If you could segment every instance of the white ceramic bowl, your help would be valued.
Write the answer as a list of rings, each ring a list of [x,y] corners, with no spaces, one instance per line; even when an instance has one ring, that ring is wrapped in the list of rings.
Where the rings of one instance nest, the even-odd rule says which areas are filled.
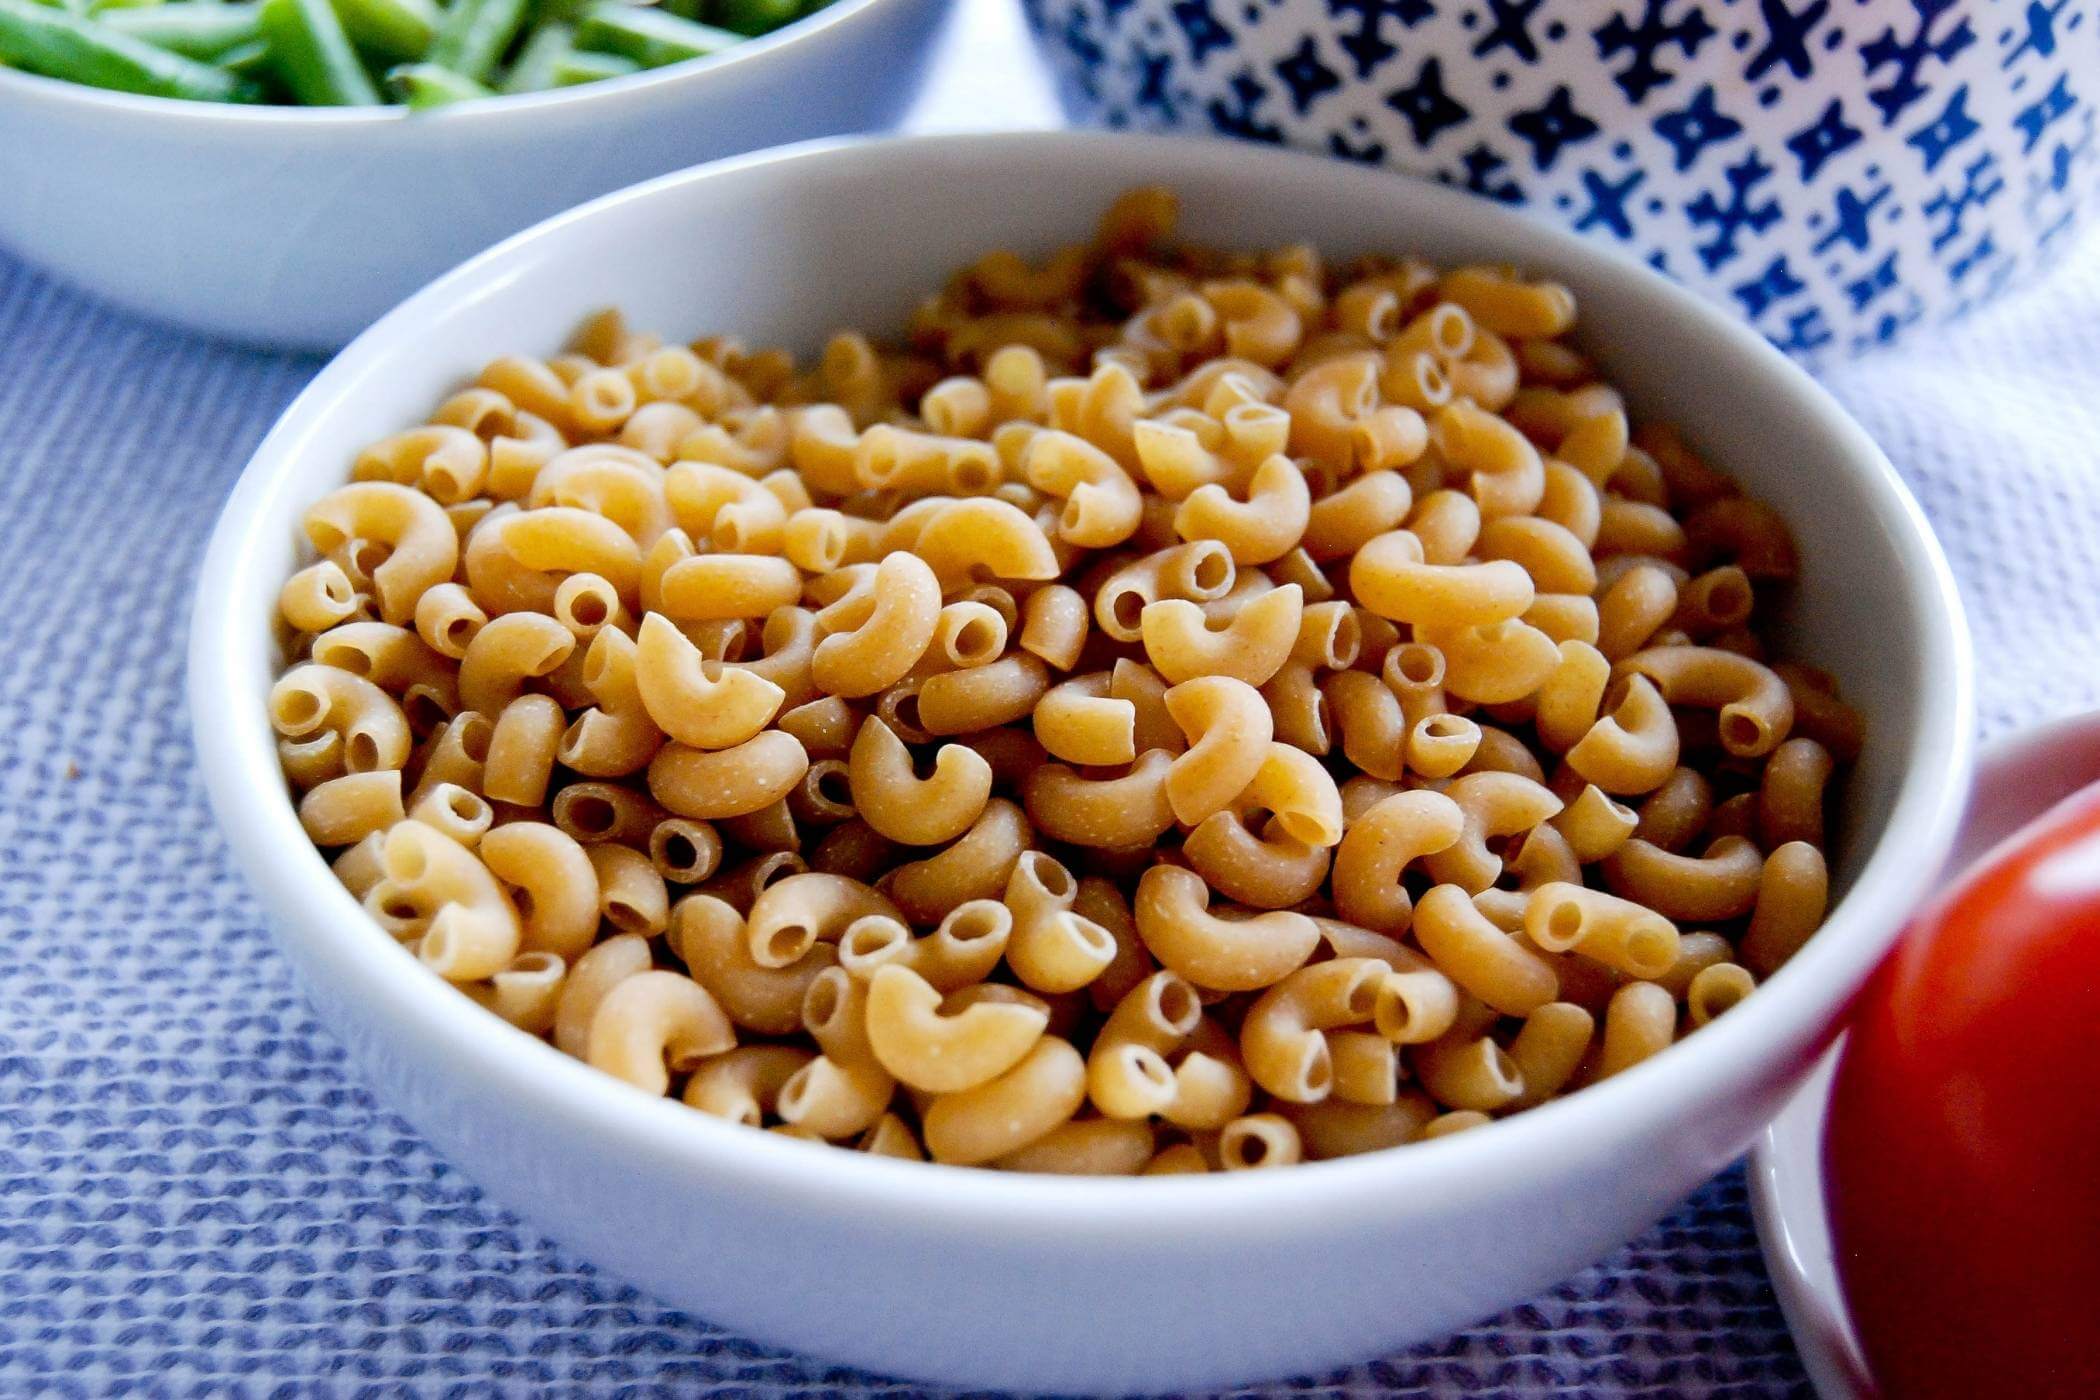
[[[1222,143],[1073,134],[1013,134],[815,145],[684,172],[605,199],[522,235],[456,271],[379,322],[315,380],[261,447],[228,503],[202,572],[193,626],[190,692],[203,770],[229,840],[316,1001],[376,1089],[493,1196],[603,1268],[740,1333],[879,1370],[951,1382],[1088,1392],[1196,1386],[1313,1370],[1440,1333],[1550,1284],[1633,1235],[1742,1150],[1808,1067],[1950,840],[1968,777],[1972,690],[1965,629],[1945,563],[1908,493],[1874,446],[1807,377],[1756,336],[1646,270],[1469,197],[1334,162]],[[1114,193],[1145,181],[1180,189],[1191,235],[1237,247],[1308,239],[1332,252],[1412,249],[1440,260],[1515,261],[1565,279],[1580,295],[1589,344],[1642,412],[1673,420],[1790,519],[1805,556],[1789,647],[1838,671],[1873,727],[1845,798],[1835,863],[1845,894],[1824,932],[1746,1005],[1655,1060],[1568,1099],[1475,1132],[1388,1153],[1276,1172],[1168,1179],[1074,1180],[869,1160],[727,1125],[631,1090],[499,1022],[430,976],[361,913],[301,834],[279,772],[263,701],[274,674],[273,599],[296,559],[296,524],[305,505],[344,479],[358,445],[418,417],[498,350],[554,348],[587,310],[617,302],[642,325],[814,347],[835,326],[896,327],[918,294],[979,251],[1005,245],[1036,253],[1081,236]]]
[[[587,199],[674,168],[785,142],[890,127],[917,91],[947,0],[838,0],[820,13],[716,56],[582,87],[460,104],[450,109],[246,107],[131,96],[0,69],[0,242],[63,278],[126,307],[209,334],[291,348],[334,350],[423,283],[496,240]]]
[[[1750,1169],[1751,1198],[1761,1245],[1774,1287],[1805,1367],[1823,1400],[1872,1400],[1878,1395],[1853,1328],[1838,1277],[1823,1184],[1822,1160],[1824,1128],[1841,1040],[1761,1136]],[[1948,884],[2018,830],[2079,789],[2100,780],[2100,710],[2065,717],[1994,740],[1979,754],[1971,801],[1946,868]]]

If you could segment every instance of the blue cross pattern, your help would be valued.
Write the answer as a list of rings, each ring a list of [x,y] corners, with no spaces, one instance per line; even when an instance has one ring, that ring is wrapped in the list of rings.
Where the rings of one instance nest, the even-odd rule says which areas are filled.
[[[1340,36],[1339,45],[1355,62],[1357,79],[1368,78],[1400,50],[1387,36],[1386,24],[1389,19],[1408,29],[1435,14],[1435,8],[1431,0],[1328,0],[1329,13],[1336,19],[1353,16],[1357,25]]]
[[[1557,85],[1539,108],[1512,114],[1505,124],[1531,147],[1535,167],[1542,172],[1551,171],[1564,147],[1594,138],[1600,131],[1598,124],[1575,108],[1567,85]]]
[[[1602,227],[1624,241],[1634,236],[1634,227],[1626,203],[1646,178],[1646,171],[1637,167],[1628,171],[1616,182],[1609,181],[1593,168],[1584,169],[1579,177],[1590,202],[1575,222],[1576,231],[1583,232]]]
[[[1782,254],[1774,258],[1759,275],[1732,288],[1733,293],[1744,308],[1745,314],[1754,321],[1775,303],[1805,290],[1807,285],[1791,271],[1786,256]]]
[[[1427,149],[1443,131],[1463,124],[1470,119],[1470,110],[1450,97],[1443,87],[1441,61],[1434,56],[1424,60],[1413,84],[1393,90],[1385,98],[1386,105],[1407,118],[1416,147]]]
[[[1799,160],[1801,178],[1804,183],[1812,182],[1830,159],[1860,141],[1864,133],[1844,120],[1842,99],[1833,98],[1816,121],[1788,138],[1784,144]]]
[[[1766,28],[1766,41],[1750,61],[1743,74],[1745,81],[1756,82],[1776,66],[1783,65],[1792,76],[1803,79],[1811,75],[1814,64],[1807,44],[1816,28],[1830,11],[1831,0],[1812,0],[1798,11],[1790,11],[1783,0],[1759,0],[1761,16]]]
[[[1315,38],[1308,34],[1293,52],[1275,65],[1275,71],[1288,87],[1294,110],[1302,116],[1320,96],[1342,87],[1342,77],[1319,59]]]
[[[1593,33],[1600,59],[1608,60],[1623,52],[1629,55],[1629,64],[1614,75],[1614,80],[1631,103],[1641,103],[1652,90],[1674,81],[1676,71],[1662,67],[1660,61],[1665,49],[1674,46],[1687,58],[1695,58],[1701,46],[1718,32],[1701,9],[1694,6],[1674,21],[1667,16],[1676,0],[1643,0],[1640,18],[1630,22],[1624,13],[1616,13]]]
[[[1744,129],[1740,122],[1717,109],[1715,88],[1709,84],[1702,87],[1685,108],[1657,116],[1652,123],[1653,129],[1673,148],[1675,169],[1681,172],[1690,168],[1707,147],[1740,134]]]
[[[1782,216],[1782,208],[1774,198],[1758,203],[1754,194],[1756,187],[1775,172],[1754,149],[1742,160],[1724,171],[1728,192],[1725,202],[1707,190],[1685,207],[1692,224],[1713,229],[1712,236],[1696,249],[1706,270],[1713,271],[1739,255],[1739,239],[1745,231],[1756,233],[1773,226]]]
[[[1926,95],[1927,88],[1922,76],[1929,61],[1948,62],[1975,41],[1974,31],[1965,15],[1936,39],[1932,34],[1939,21],[1964,0],[1910,0],[1916,21],[1908,37],[1899,37],[1893,25],[1859,50],[1868,78],[1888,67],[1894,70],[1886,85],[1869,91],[1869,96],[1880,111],[1884,127],[1893,125],[1907,108]]]
[[[1967,112],[1968,85],[1964,83],[1954,90],[1941,114],[1906,137],[1906,143],[1918,149],[1923,157],[1924,168],[1929,173],[1935,170],[1950,151],[1972,137],[1982,128]]]

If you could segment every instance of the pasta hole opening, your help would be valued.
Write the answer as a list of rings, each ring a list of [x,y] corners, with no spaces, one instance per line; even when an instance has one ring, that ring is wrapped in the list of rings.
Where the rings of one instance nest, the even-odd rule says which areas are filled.
[[[663,839],[661,850],[663,864],[675,871],[683,872],[692,870],[699,862],[699,852],[693,840],[681,832],[674,831]]]
[[[435,924],[423,935],[416,955],[427,965],[441,966],[450,962],[450,946],[452,939],[450,929],[441,924]]]
[[[377,740],[367,731],[357,730],[350,734],[345,745],[345,766],[350,772],[359,773],[375,771],[380,767],[380,753]]]
[[[1068,870],[1051,856],[1039,851],[1028,851],[1019,858],[1027,864],[1031,878],[1051,897],[1061,901],[1072,897],[1076,892],[1076,886]]]
[[[1766,733],[1765,724],[1742,710],[1724,711],[1719,720],[1720,736],[1724,747],[1731,753],[1740,756],[1749,756],[1758,752]]]
[[[888,707],[902,738],[914,735],[930,738],[930,734],[924,727],[920,713],[918,693],[912,691],[898,695]]]
[[[551,978],[560,974],[566,966],[559,957],[551,952],[538,951],[520,954],[505,971],[497,976],[522,977],[536,979]]]
[[[578,796],[568,803],[566,813],[572,826],[581,834],[594,838],[606,836],[614,830],[619,819],[611,802],[599,796],[586,794]]]
[[[791,875],[807,871],[807,865],[797,853],[783,851],[768,857],[758,866],[752,882],[754,893],[759,893]]]
[[[1133,638],[1141,632],[1143,612],[1148,603],[1143,594],[1129,587],[1115,590],[1110,599],[1108,612],[1118,628]]]
[[[817,1061],[795,1071],[783,1085],[776,1099],[776,1110],[782,1118],[791,1123],[799,1119],[806,1110],[812,1076],[811,1071]]]
[[[1709,621],[1724,626],[1742,622],[1750,616],[1753,606],[1753,594],[1747,578],[1725,573],[1713,580],[1705,595],[1705,609]]]
[[[1400,678],[1412,685],[1425,688],[1440,684],[1444,676],[1444,667],[1442,655],[1433,648],[1421,643],[1407,643],[1394,652],[1394,671]]]
[[[1670,927],[1662,924],[1644,922],[1628,933],[1625,946],[1626,957],[1636,975],[1643,977],[1657,977],[1667,973],[1675,962],[1678,940]]]
[[[790,923],[776,928],[767,934],[763,945],[773,966],[785,967],[798,960],[815,942],[814,932],[806,926]]]
[[[849,772],[845,765],[822,767],[815,779],[813,786],[817,797],[837,808],[851,808],[853,801]]]
[[[1221,595],[1230,589],[1235,579],[1235,568],[1228,550],[1221,546],[1214,549],[1204,549],[1197,551],[1190,565],[1189,576],[1193,589],[1207,599]]]
[[[1331,1054],[1323,1036],[1315,1033],[1310,1039],[1299,1078],[1300,1086],[1308,1101],[1323,1097],[1331,1090],[1333,1082],[1333,1068]]]
[[[1469,723],[1461,717],[1448,714],[1441,714],[1431,717],[1424,723],[1424,732],[1427,737],[1438,739],[1459,739],[1464,737]]]
[[[601,627],[609,620],[610,612],[605,599],[594,591],[584,591],[570,602],[571,619],[578,625],[593,628]],[[601,674],[603,669],[602,664],[599,669]]]
[[[997,628],[989,621],[980,617],[973,617],[964,621],[952,637],[950,645],[951,659],[963,664],[975,664],[991,660],[995,654],[1000,640]]]
[[[1126,1050],[1126,1062],[1134,1076],[1164,1101],[1171,1100],[1177,1087],[1173,1071],[1157,1053],[1141,1046],[1128,1046]]]
[[[844,1006],[844,999],[839,987],[839,979],[828,975],[821,975],[810,984],[804,999],[803,1012],[805,1021],[812,1031],[831,1030],[841,1016]]]
[[[1104,928],[1090,920],[1068,915],[1065,921],[1070,934],[1081,949],[1091,956],[1106,961],[1114,956],[1116,949],[1115,939]]]
[[[401,705],[412,730],[419,734],[429,734],[451,717],[443,699],[427,685],[411,686],[403,695]]]
[[[975,944],[1005,936],[1010,933],[1011,916],[1004,906],[990,901],[976,901],[954,911],[944,923],[942,930],[951,942],[957,944]]]
[[[1375,971],[1366,971],[1348,988],[1343,1007],[1354,1022],[1370,1021],[1375,1012],[1382,975]]]
[[[649,930],[651,921],[645,913],[630,902],[616,897],[607,901],[605,907],[605,917],[623,932],[645,933]]]
[[[286,688],[280,692],[275,705],[277,722],[280,729],[293,734],[312,729],[322,723],[328,704],[323,696],[303,688]]]
[[[1331,669],[1342,670],[1351,668],[1360,655],[1362,643],[1361,625],[1352,609],[1339,613],[1330,635],[1326,649],[1326,662]]]
[[[488,757],[494,729],[493,723],[486,716],[473,714],[460,718],[460,739],[461,749],[470,760],[476,763],[485,763]]]
[[[1237,1167],[1248,1169],[1261,1167],[1271,1154],[1271,1145],[1266,1136],[1257,1131],[1248,1130],[1221,1138],[1220,1151]]]
[[[1573,902],[1563,902],[1553,906],[1549,911],[1545,922],[1548,935],[1554,943],[1563,947],[1572,946],[1579,941],[1585,924],[1585,917],[1581,908]]]
[[[382,913],[391,919],[404,923],[420,918],[421,914],[415,904],[404,896],[394,896],[383,900],[380,906]]]
[[[1432,312],[1429,325],[1430,339],[1437,352],[1447,358],[1463,357],[1472,347],[1475,338],[1467,317],[1459,308],[1447,303],[1438,305]]]
[[[456,616],[444,622],[439,634],[446,650],[455,654],[463,652],[473,639],[476,628],[470,617]]]
[[[1523,1078],[1521,1070],[1513,1058],[1502,1047],[1489,1042],[1488,1064],[1491,1072],[1505,1091],[1513,1096],[1522,1092]]]
[[[1157,1022],[1166,1029],[1185,1035],[1193,1031],[1202,1014],[1201,1001],[1192,985],[1178,976],[1160,978],[1155,984],[1153,999]]]
[[[846,932],[841,942],[841,957],[871,959],[894,947],[901,947],[904,941],[899,935],[899,927],[892,922],[863,920],[858,922]]]
[[[463,822],[472,823],[477,822],[491,815],[488,805],[476,795],[455,786],[448,797],[447,806],[454,817]]]

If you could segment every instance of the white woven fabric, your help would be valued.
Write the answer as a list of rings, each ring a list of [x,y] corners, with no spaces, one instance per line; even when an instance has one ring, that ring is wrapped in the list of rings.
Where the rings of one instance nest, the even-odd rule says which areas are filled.
[[[188,586],[210,524],[249,451],[317,365],[210,345],[100,309],[0,256],[0,943],[0,1393],[107,1394],[904,1393],[906,1388],[768,1352],[668,1310],[589,1270],[489,1204],[355,1083],[336,1043],[313,1021],[216,835],[195,779],[180,687]],[[1829,382],[1902,468],[1946,541],[1975,629],[1987,733],[2100,700],[2100,247],[2089,242],[2052,284],[1936,343],[1842,370]],[[1755,1251],[1740,1174],[1731,1172],[1646,1237],[1525,1307],[1412,1353],[1265,1394],[1763,1396],[1807,1391]],[[966,30],[951,105],[922,114],[922,125],[985,124],[985,33]],[[1003,86],[1014,121],[1035,122],[1027,80]]]

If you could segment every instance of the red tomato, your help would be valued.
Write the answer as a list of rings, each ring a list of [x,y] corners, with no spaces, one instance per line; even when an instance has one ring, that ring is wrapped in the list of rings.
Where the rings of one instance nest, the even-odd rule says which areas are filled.
[[[1921,914],[1863,996],[1838,1070],[1826,1137],[1824,1176],[1843,1288],[1875,1374],[1890,1399],[2100,1397],[2100,785],[2072,796],[2001,847]]]

